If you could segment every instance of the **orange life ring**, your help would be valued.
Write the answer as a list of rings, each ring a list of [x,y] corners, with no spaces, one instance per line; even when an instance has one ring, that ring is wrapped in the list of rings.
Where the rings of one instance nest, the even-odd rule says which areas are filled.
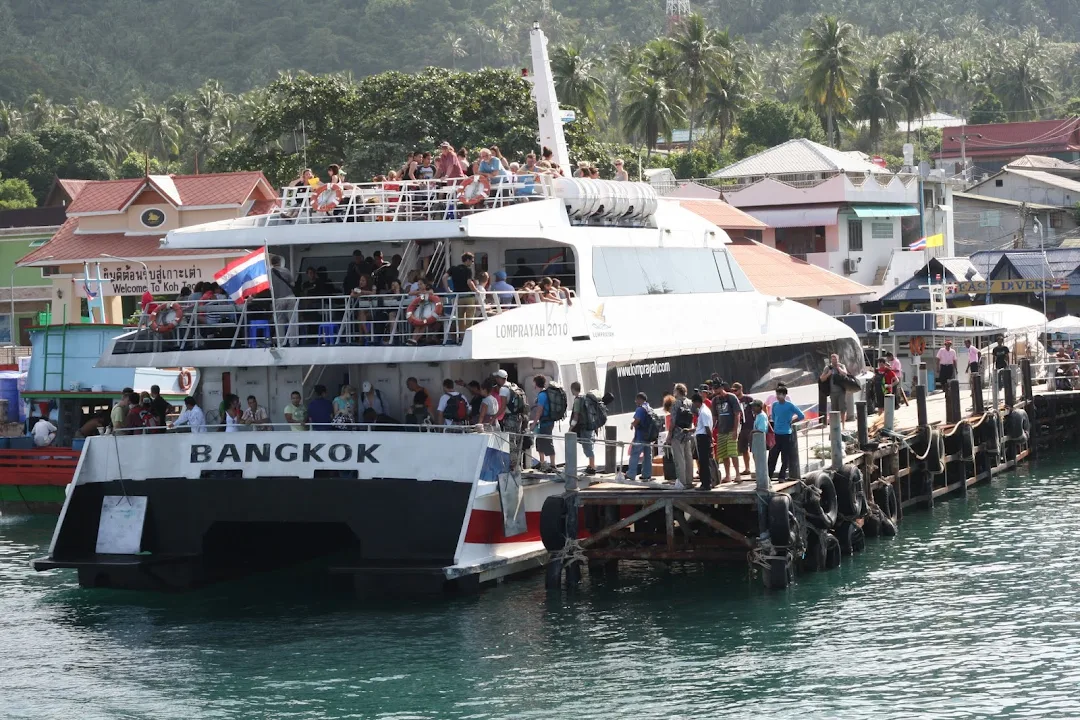
[[[406,317],[409,323],[417,327],[423,327],[432,325],[439,320],[443,310],[443,303],[441,299],[433,293],[427,293],[429,294],[417,296],[410,304],[407,309]],[[422,315],[419,311],[420,308],[428,305],[433,305],[433,311]]]
[[[192,387],[192,375],[190,371],[186,370],[182,370],[179,374],[178,379],[178,384],[181,391],[186,392]]]
[[[919,356],[923,354],[925,350],[925,341],[923,337],[919,336],[912,336],[909,341],[909,352],[911,356]]]
[[[183,319],[183,307],[178,303],[159,305],[153,312],[149,326],[151,330],[160,334],[166,334],[175,330],[178,323]],[[171,320],[166,316],[171,313],[172,315]]]
[[[458,202],[464,206],[473,206],[483,202],[490,196],[491,187],[489,179],[486,176],[480,175],[468,177],[459,187],[458,192]]]
[[[312,211],[317,212],[332,212],[339,204],[343,198],[343,189],[338,183],[326,184],[320,183],[311,190],[310,203]]]

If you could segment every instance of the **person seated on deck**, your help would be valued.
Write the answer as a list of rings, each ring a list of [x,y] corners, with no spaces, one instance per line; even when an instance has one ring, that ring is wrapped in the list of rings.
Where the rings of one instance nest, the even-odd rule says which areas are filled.
[[[539,297],[540,301],[544,302],[562,304],[562,299],[555,290],[552,278],[545,277],[540,280],[539,287]]]
[[[38,418],[32,429],[31,433],[35,447],[45,447],[50,446],[55,442],[57,431],[57,427],[47,419],[43,418]]]
[[[290,187],[309,187],[318,184],[319,178],[315,176],[310,168],[304,168],[300,175],[290,183]]]
[[[507,273],[503,270],[495,271],[495,281],[490,287],[490,291],[494,293],[500,305],[504,308],[508,308],[514,306],[514,295],[515,291],[514,287],[507,282]]]
[[[532,304],[540,302],[540,293],[536,284],[533,280],[529,280],[524,283],[520,295],[522,304]]]
[[[568,305],[572,305],[572,299],[570,291],[566,288],[562,286],[559,278],[556,277],[552,279],[553,288],[558,297]]]
[[[109,411],[101,410],[89,418],[80,428],[76,437],[92,437],[106,433],[111,424]]]
[[[488,178],[493,187],[497,183],[501,183],[505,181],[507,177],[507,171],[502,164],[501,160],[493,155],[491,150],[487,148],[481,148],[479,162],[477,166],[477,174]]]

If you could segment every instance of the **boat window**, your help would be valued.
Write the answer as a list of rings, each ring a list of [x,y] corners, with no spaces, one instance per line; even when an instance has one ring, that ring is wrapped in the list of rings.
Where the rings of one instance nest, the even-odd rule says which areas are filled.
[[[601,247],[594,250],[594,280],[600,297],[667,294],[714,293],[729,291],[750,291],[752,287],[749,281],[726,251],[707,248],[655,248]]]
[[[507,272],[508,280],[515,288],[519,288],[528,280],[538,280],[544,277],[558,278],[563,287],[576,291],[576,265],[573,249],[568,247],[548,247],[546,248],[510,249],[505,251],[503,269]]]

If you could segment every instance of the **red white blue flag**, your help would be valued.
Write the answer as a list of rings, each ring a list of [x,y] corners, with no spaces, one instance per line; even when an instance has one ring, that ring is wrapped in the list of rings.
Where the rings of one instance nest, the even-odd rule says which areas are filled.
[[[270,289],[269,264],[266,249],[260,249],[234,261],[215,274],[214,279],[231,299],[238,303],[251,296]]]

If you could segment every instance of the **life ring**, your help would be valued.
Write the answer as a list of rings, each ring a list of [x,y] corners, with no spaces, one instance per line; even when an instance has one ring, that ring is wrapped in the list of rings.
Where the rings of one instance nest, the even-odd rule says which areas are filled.
[[[343,190],[341,186],[335,182],[331,184],[320,184],[315,186],[311,194],[310,204],[313,212],[324,212],[328,213],[336,209],[343,198]]]
[[[192,375],[190,371],[186,370],[182,370],[178,376],[178,385],[181,391],[186,392],[192,387]]]
[[[458,192],[458,202],[464,206],[473,206],[483,202],[489,197],[491,189],[490,182],[486,176],[480,175],[468,177],[459,187]]]
[[[178,303],[162,304],[155,309],[151,318],[149,326],[151,330],[160,334],[166,334],[175,330],[178,323],[183,319],[183,307]],[[171,314],[171,318],[167,316]]]
[[[431,325],[438,321],[443,311],[443,303],[441,299],[433,293],[427,293],[429,294],[417,296],[410,304],[407,309],[406,317],[409,323],[417,327],[423,327]],[[425,308],[429,306],[434,306],[429,312],[421,312],[421,308]]]
[[[923,337],[919,336],[912,336],[909,341],[909,352],[911,356],[921,356],[925,350],[925,341]]]

